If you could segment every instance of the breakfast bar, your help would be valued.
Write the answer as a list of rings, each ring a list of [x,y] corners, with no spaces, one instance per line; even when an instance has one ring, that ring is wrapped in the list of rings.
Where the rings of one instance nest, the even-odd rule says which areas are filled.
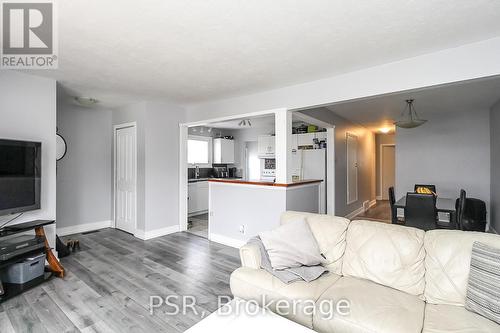
[[[284,211],[292,210],[315,213],[319,213],[320,201],[320,185],[322,181],[313,179],[287,183],[277,183],[271,182],[235,179],[209,179],[209,224],[208,236],[210,240],[235,247],[245,244],[247,240],[263,231],[272,229],[278,226],[279,217]]]

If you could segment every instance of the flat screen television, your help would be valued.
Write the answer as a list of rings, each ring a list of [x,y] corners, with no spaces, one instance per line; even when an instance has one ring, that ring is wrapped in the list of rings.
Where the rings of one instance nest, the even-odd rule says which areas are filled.
[[[34,142],[0,139],[0,215],[5,215],[33,210],[40,209],[41,169],[41,142]]]

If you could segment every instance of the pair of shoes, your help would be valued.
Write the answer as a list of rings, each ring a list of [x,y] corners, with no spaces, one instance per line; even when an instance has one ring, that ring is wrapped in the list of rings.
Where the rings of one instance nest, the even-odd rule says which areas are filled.
[[[76,250],[80,250],[80,245],[79,240],[75,240],[69,239],[66,243],[66,247],[67,247],[69,251],[71,251],[75,252]]]

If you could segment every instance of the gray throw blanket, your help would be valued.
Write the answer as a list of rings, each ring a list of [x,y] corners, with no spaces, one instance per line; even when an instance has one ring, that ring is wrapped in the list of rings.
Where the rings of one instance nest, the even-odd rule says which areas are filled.
[[[288,268],[281,270],[275,270],[273,269],[269,258],[267,252],[259,236],[252,238],[248,241],[248,244],[253,244],[257,245],[260,250],[261,256],[261,268],[265,270],[276,277],[284,283],[288,284],[297,281],[303,281],[310,282],[320,277],[324,273],[329,271],[326,268],[320,265],[312,266],[304,266],[298,267]]]

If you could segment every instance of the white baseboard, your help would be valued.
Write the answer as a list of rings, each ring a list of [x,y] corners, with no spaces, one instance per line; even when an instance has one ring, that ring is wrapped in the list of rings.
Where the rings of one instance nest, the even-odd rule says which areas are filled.
[[[210,235],[209,233],[209,240],[218,243],[228,246],[236,248],[239,248],[246,244],[246,241],[236,239],[227,237],[222,235],[216,234],[211,233]]]
[[[177,232],[179,232],[179,226],[177,225],[173,225],[175,226],[171,226],[163,228],[152,230],[151,231],[137,230],[134,234],[134,236],[142,240],[147,240],[163,236]]]
[[[363,207],[361,207],[352,212],[346,215],[345,218],[350,219],[354,218],[356,216],[364,212],[365,211]]]
[[[498,234],[497,230],[496,230],[492,227],[490,225],[489,230],[496,234]]]
[[[111,220],[107,220],[105,221],[93,222],[72,226],[64,227],[59,227],[58,223],[57,225],[56,223],[56,234],[59,236],[64,236],[74,234],[91,231],[112,227],[113,222]]]
[[[376,200],[382,200],[382,196],[381,195],[377,195],[379,196],[376,196]]]
[[[350,213],[345,216],[348,219],[352,219],[356,216],[360,214],[365,212],[365,210],[363,206]],[[373,207],[376,203],[378,201],[374,200],[371,200],[368,205],[368,209],[369,208]]]
[[[195,216],[208,213],[210,211],[206,210],[201,210],[203,211],[192,212],[194,213],[189,213],[188,216],[189,217]]]

